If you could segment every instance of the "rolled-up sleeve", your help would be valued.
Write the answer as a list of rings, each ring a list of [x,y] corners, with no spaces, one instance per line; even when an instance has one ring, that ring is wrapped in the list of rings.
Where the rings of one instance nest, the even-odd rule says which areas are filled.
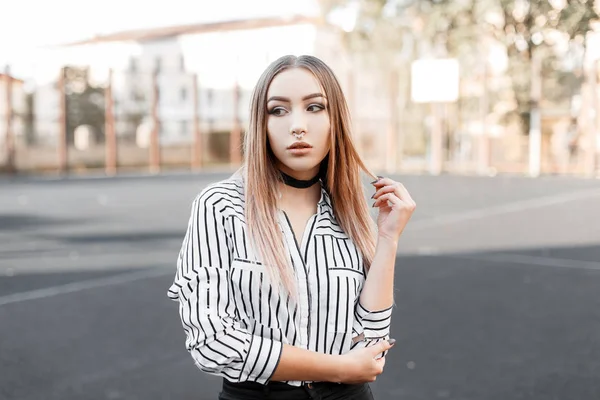
[[[360,302],[356,303],[354,315],[353,334],[358,339],[352,344],[352,348],[361,347],[368,347],[381,341],[389,339],[392,312],[393,306],[382,310],[372,311],[364,307]]]
[[[218,189],[208,187],[194,200],[186,234],[178,257],[175,278],[168,292],[168,298],[179,302],[179,313],[186,336],[186,347],[198,368],[207,373],[220,376],[234,382],[252,381],[264,384],[269,381],[278,364],[283,346],[280,342],[252,334],[242,327],[236,316],[235,303],[230,290],[230,265],[232,244],[228,242],[228,236],[226,232],[226,220],[219,210],[223,207]]]

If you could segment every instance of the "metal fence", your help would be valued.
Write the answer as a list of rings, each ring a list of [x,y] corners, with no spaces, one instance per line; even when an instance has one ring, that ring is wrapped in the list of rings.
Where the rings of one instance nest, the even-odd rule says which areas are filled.
[[[151,72],[134,70],[112,71],[101,81],[93,80],[86,67],[66,67],[57,73],[56,80],[48,84],[24,82],[11,78],[9,69],[1,76],[0,143],[0,168],[6,172],[44,172],[64,174],[101,170],[112,176],[122,171],[158,171],[175,168],[201,169],[216,166],[236,166],[241,162],[243,130],[248,121],[250,91],[235,84],[230,88],[218,89],[201,86],[196,75],[184,72]],[[600,118],[596,69],[580,87],[581,110],[574,116],[572,108],[539,102],[542,111],[541,142],[533,153],[531,137],[522,134],[513,121],[502,119],[502,98],[498,96],[505,82],[505,77],[488,74],[485,69],[461,75],[459,101],[449,104],[419,104],[411,101],[409,81],[399,79],[396,71],[375,82],[357,71],[344,75],[343,84],[353,116],[355,141],[362,156],[372,168],[391,172],[470,173],[527,173],[532,171],[532,157],[538,158],[538,171],[543,174],[572,174],[593,176],[598,173]]]

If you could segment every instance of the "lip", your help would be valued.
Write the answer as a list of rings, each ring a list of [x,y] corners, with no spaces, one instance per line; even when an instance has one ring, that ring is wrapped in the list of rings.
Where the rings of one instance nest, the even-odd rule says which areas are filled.
[[[307,150],[312,148],[313,147],[309,144],[305,142],[296,142],[286,148],[289,150]]]
[[[287,150],[293,155],[296,156],[300,156],[305,155],[311,152],[312,148],[304,147],[306,148],[292,148]]]

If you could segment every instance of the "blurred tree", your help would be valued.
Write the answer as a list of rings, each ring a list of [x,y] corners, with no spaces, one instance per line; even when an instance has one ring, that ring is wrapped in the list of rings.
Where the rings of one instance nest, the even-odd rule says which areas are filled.
[[[104,141],[104,125],[105,121],[104,98],[104,89],[89,85],[89,69],[70,66],[65,69],[65,86],[67,117],[67,140],[70,145],[74,142],[74,132],[77,127],[81,125],[89,125],[93,127],[95,143],[99,143]]]
[[[530,101],[530,89],[532,81],[532,60],[535,55],[545,60],[544,64],[555,68],[542,68],[545,76],[552,75],[551,79],[557,81],[568,81],[581,84],[583,75],[581,69],[581,65],[572,72],[560,67],[557,57],[557,47],[563,42],[567,42],[571,46],[580,46],[583,50],[582,58],[585,54],[586,38],[587,32],[591,30],[591,22],[599,19],[592,0],[555,0],[537,1],[515,0],[500,0],[500,5],[502,10],[503,22],[497,29],[491,31],[497,39],[505,45],[510,60],[508,73],[512,78],[512,85],[517,107],[515,111],[520,118],[525,132],[529,131],[529,118],[532,105]],[[552,97],[566,94],[559,89],[558,93],[545,90],[544,95]]]
[[[543,70],[547,79],[557,82],[581,83],[583,74],[579,66],[564,68],[560,63],[559,53],[566,43],[570,49],[580,47],[585,55],[585,38],[593,22],[599,19],[594,0],[327,0],[320,0],[325,17],[351,7],[357,10],[354,28],[346,35],[346,45],[354,52],[366,54],[381,66],[393,66],[397,68],[402,64],[424,56],[445,57],[458,57],[463,69],[471,73],[480,71],[491,43],[500,43],[505,47],[508,58],[507,76],[511,83],[510,88],[514,102],[514,107],[509,114],[518,117],[525,133],[529,131],[529,118],[531,107],[536,105],[531,103],[531,80],[534,55],[543,60]],[[548,85],[553,91],[545,91],[543,95],[555,98],[573,94],[572,89],[563,85]]]

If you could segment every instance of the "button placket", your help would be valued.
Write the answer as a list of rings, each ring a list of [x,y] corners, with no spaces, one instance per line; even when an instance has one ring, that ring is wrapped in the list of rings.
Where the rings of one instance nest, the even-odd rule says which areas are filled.
[[[292,227],[287,215],[284,211],[280,212],[284,215],[281,218],[285,220],[284,225],[288,227],[284,231],[284,235],[287,245],[290,250],[294,264],[298,266],[302,266],[302,268],[295,268],[297,274],[299,285],[299,293],[300,299],[298,306],[300,310],[299,333],[300,344],[303,348],[307,348],[309,327],[310,322],[308,309],[309,305],[308,278],[305,264],[298,244],[294,236]]]

